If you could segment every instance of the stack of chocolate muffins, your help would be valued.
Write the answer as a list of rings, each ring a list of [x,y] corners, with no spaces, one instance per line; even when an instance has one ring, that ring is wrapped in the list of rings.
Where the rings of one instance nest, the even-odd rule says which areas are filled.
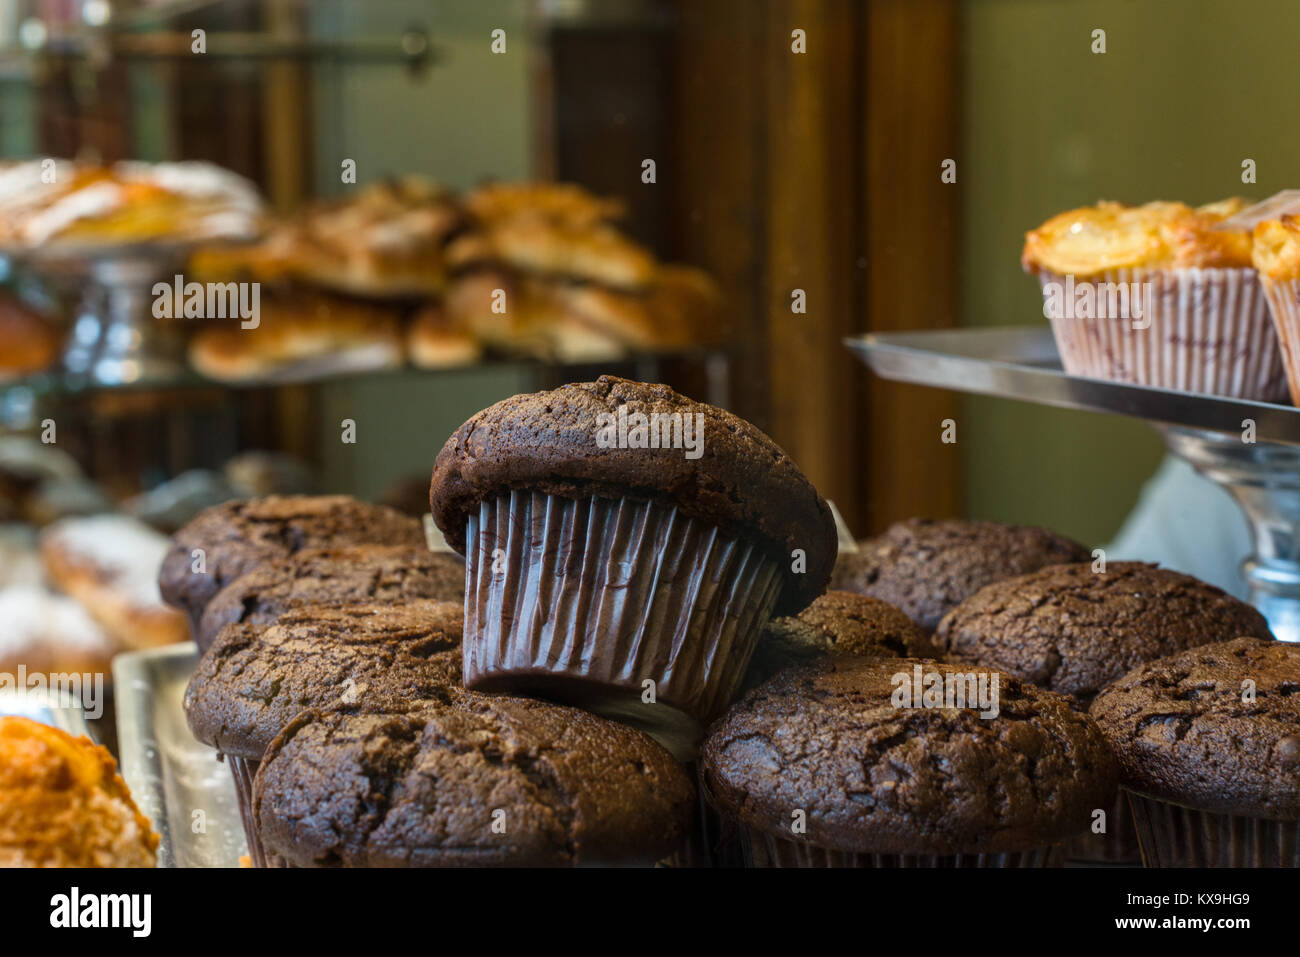
[[[1045,530],[963,521],[901,523],[837,562],[837,536],[829,507],[786,454],[752,424],[657,385],[607,378],[503,401],[474,416],[447,440],[434,465],[429,505],[453,553],[428,551],[416,520],[342,497],[274,498],[211,509],[179,532],[162,574],[163,595],[190,614],[203,654],[184,700],[192,732],[229,759],[241,799],[252,863],[261,866],[543,866],[743,863],[753,866],[1047,866],[1071,856],[1092,860],[1136,859],[1135,829],[1148,865],[1189,860],[1279,862],[1300,818],[1294,798],[1300,751],[1300,655],[1274,642],[1254,610],[1203,583],[1147,565],[1093,563],[1086,548]],[[1226,835],[1207,852],[1193,838],[1208,813]],[[1252,679],[1252,714],[1232,705],[1232,681]],[[1115,799],[1119,783],[1134,802],[1135,818]],[[1216,793],[1207,774],[1238,782]]]

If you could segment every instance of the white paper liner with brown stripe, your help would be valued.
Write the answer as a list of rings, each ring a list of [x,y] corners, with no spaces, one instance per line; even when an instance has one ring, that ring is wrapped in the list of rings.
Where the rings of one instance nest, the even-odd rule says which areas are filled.
[[[741,541],[664,503],[594,497],[577,500],[518,490],[483,502],[468,522],[464,675],[467,688],[531,693],[573,703],[644,728],[683,760],[689,760],[703,723],[720,712],[736,697],[760,629],[770,617],[782,583],[778,562],[756,543]],[[646,681],[653,681],[654,703],[645,702]]]
[[[1247,268],[1186,268],[1164,270],[1118,269],[1072,282],[1075,290],[1091,285],[1097,301],[1110,300],[1098,290],[1104,284],[1135,284],[1151,293],[1140,298],[1141,316],[1099,318],[1071,315],[1063,295],[1057,303],[1047,293],[1050,283],[1067,284],[1067,277],[1047,272],[1039,273],[1054,336],[1065,371],[1069,374],[1182,391],[1261,401],[1278,401],[1287,394],[1281,347],[1257,272]]]
[[[1300,280],[1277,281],[1264,277],[1261,280],[1280,344],[1292,403],[1300,407]]]
[[[759,829],[743,825],[738,829],[746,867],[758,868],[898,868],[915,869],[946,868],[1037,868],[1062,866],[1063,860],[1060,845],[1042,846],[1013,852],[940,855],[934,854],[876,854],[832,849],[790,839],[777,837]]]
[[[1247,868],[1300,867],[1300,821],[1277,820],[1200,810],[1127,790],[1145,867],[1234,867]]]

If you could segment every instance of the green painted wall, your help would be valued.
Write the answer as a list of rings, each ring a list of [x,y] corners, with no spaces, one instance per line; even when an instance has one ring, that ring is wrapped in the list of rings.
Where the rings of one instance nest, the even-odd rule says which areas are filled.
[[[1136,202],[1160,198],[1199,203],[1231,195],[1262,198],[1280,189],[1300,186],[1300,124],[1292,123],[1293,55],[1300,28],[1300,2],[1277,0],[969,0],[966,10],[965,115],[958,188],[962,190],[964,321],[973,326],[1044,323],[1037,286],[1018,266],[1023,233],[1056,212],[1105,198]],[[969,515],[1046,524],[1096,544],[1112,535],[1163,452],[1158,436],[1142,423],[974,397],[965,403],[964,447]],[[1258,184],[1241,184],[1241,160],[1250,157],[1258,164]],[[1107,53],[1091,53],[1091,32],[1106,30]]]

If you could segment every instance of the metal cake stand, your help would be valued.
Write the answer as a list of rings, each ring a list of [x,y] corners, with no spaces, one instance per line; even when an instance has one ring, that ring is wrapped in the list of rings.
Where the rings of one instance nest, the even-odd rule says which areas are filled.
[[[1276,636],[1283,641],[1300,642],[1300,409],[1290,406],[1201,395],[1067,375],[1062,368],[1050,329],[1012,326],[1008,328],[872,334],[845,340],[847,345],[881,378],[1058,407],[1122,415],[1149,421],[1161,434],[1169,450],[1228,491],[1246,514],[1253,538],[1253,553],[1242,565],[1253,603],[1263,612]],[[1247,421],[1254,423],[1254,443],[1244,440]]]

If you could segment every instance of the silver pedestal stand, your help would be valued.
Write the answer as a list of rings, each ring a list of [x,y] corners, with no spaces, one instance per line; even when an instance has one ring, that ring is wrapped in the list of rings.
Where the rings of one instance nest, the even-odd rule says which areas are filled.
[[[64,370],[72,381],[113,386],[172,379],[184,373],[178,332],[153,316],[154,284],[163,279],[170,285],[171,276],[182,269],[183,257],[132,254],[128,252],[118,255],[103,254],[84,263],[81,298],[74,315],[72,329],[63,360]]]
[[[1197,395],[1071,376],[1063,373],[1050,331],[1040,327],[1009,328],[876,334],[846,340],[846,344],[882,378],[1075,409],[1124,415],[1149,421],[1161,432],[1170,451],[1225,488],[1243,509],[1252,530],[1254,550],[1242,567],[1254,604],[1265,615],[1277,639],[1300,643],[1300,410],[1290,406]],[[1247,441],[1246,420],[1253,425],[1252,441]]]

